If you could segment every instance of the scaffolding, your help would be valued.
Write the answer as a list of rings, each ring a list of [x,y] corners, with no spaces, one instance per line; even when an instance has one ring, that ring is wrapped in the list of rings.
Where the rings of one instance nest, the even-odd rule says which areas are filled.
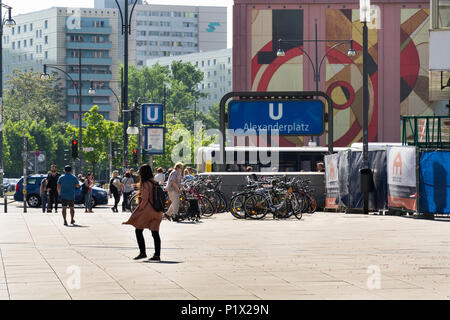
[[[402,126],[402,144],[407,145],[416,146],[420,148],[431,149],[450,149],[450,116],[401,116]]]

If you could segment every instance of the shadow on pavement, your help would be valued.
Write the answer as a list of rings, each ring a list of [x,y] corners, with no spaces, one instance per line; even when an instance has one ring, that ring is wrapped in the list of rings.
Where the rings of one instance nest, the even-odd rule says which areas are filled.
[[[163,261],[163,260],[158,262],[156,261],[152,261],[146,260],[142,262],[145,263],[154,263],[169,264],[178,264],[183,262],[175,261]]]
[[[75,224],[71,225],[69,225],[69,227],[82,228],[86,228],[90,226],[87,226]]]

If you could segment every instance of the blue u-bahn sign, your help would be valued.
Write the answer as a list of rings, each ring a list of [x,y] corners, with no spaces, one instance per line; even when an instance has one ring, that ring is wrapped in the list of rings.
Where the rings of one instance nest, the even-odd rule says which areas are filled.
[[[162,104],[150,103],[146,103],[141,105],[141,123],[144,125],[162,125],[164,121],[164,105]]]
[[[266,130],[268,134],[274,130],[278,130],[278,135],[302,135],[315,136],[323,134],[324,130],[324,105],[322,101],[318,100],[274,101],[267,100],[265,101],[245,101],[237,100],[229,103],[229,128],[235,130],[242,129],[244,134],[249,134],[248,130],[255,130],[257,134],[262,130]]]

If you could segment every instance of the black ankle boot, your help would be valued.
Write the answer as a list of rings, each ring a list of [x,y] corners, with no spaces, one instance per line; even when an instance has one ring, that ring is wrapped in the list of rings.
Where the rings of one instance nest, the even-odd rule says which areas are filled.
[[[147,257],[146,253],[142,253],[142,251],[138,256],[133,259],[136,260],[142,259]]]

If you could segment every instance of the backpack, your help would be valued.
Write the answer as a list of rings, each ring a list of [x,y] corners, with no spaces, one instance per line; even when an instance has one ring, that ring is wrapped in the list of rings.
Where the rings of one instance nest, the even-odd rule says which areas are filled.
[[[158,212],[163,212],[165,207],[166,199],[166,194],[160,185],[156,182],[157,183],[152,182],[153,186],[153,200],[152,205],[154,209]]]

